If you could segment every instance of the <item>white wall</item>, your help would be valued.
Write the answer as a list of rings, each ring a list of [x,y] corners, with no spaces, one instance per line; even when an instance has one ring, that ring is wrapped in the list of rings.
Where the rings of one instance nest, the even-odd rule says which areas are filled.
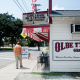
[[[51,18],[53,19],[53,24],[50,24],[50,72],[80,72],[80,61],[53,61],[52,58],[52,53],[53,55],[52,50],[52,45],[53,47],[52,41],[55,40],[80,40],[80,34],[72,34],[71,31],[71,24],[80,24],[80,17],[73,17],[75,18],[71,17],[55,17]]]

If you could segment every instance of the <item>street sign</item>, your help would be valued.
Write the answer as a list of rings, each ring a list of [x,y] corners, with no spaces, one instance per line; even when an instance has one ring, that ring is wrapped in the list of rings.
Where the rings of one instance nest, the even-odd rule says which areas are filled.
[[[28,37],[22,33],[20,35],[24,38]]]
[[[21,39],[21,41],[27,41],[27,39]]]

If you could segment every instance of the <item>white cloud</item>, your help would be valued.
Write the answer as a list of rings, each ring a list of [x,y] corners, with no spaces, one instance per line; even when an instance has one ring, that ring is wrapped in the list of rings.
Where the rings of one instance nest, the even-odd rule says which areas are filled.
[[[51,9],[54,10],[64,10],[64,7],[58,7],[58,5],[56,5]]]

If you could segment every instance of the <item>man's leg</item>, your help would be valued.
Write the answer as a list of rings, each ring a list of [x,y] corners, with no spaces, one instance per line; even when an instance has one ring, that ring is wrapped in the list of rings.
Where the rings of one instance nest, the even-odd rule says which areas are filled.
[[[24,67],[22,65],[22,55],[19,55],[20,67]]]
[[[16,65],[16,69],[18,69],[18,55],[15,55]]]

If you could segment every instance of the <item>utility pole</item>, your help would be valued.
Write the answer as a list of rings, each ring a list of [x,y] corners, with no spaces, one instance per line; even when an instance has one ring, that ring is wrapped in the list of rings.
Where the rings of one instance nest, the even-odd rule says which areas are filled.
[[[41,9],[37,9],[37,6],[41,6],[41,4],[35,4],[35,10],[36,12],[40,10]]]
[[[41,9],[37,9],[37,6],[41,6],[41,4],[35,4],[35,10],[36,12],[40,10]],[[32,4],[31,3],[31,5],[32,5]]]

